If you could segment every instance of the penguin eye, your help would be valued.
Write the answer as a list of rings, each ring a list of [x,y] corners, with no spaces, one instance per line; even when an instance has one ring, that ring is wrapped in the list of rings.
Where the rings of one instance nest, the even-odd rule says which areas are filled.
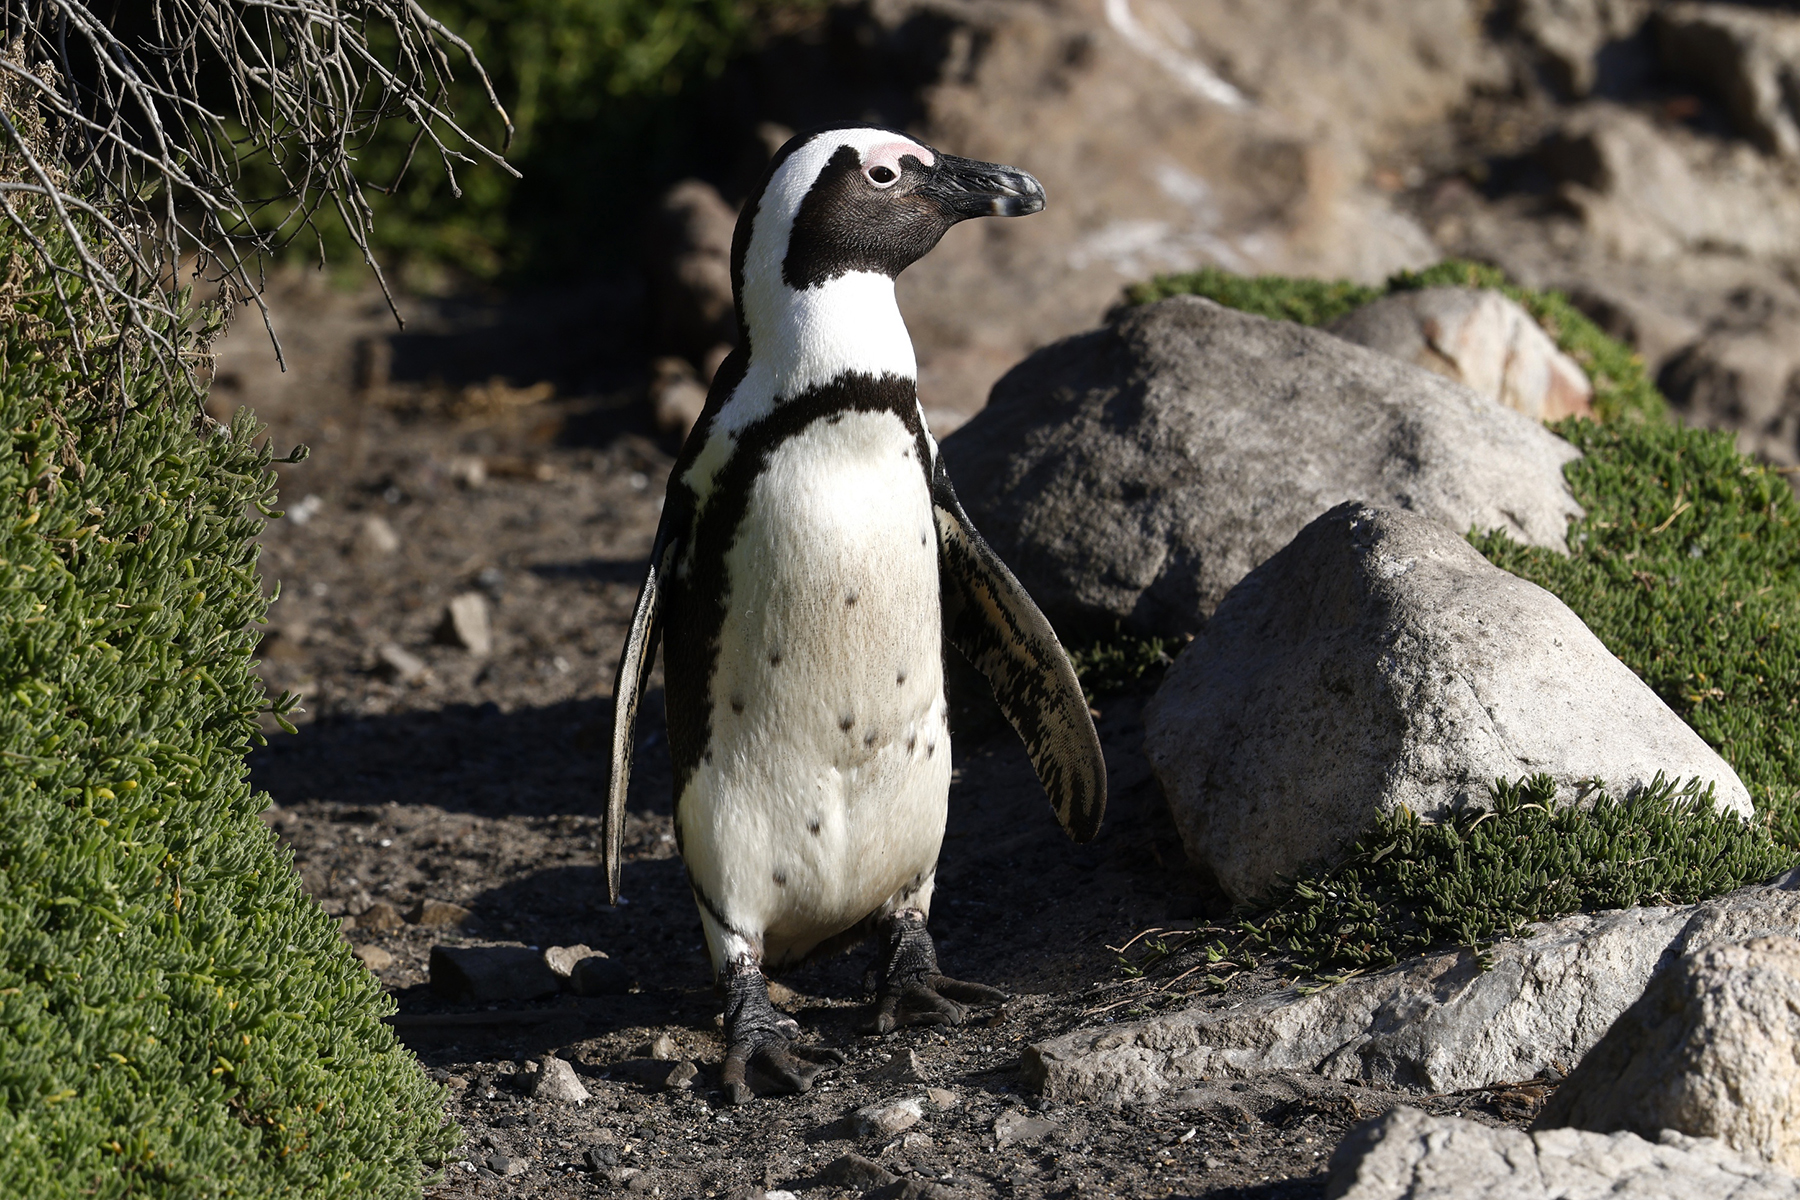
[[[880,187],[884,187],[894,182],[898,177],[896,171],[885,165],[877,165],[870,168],[866,173],[871,182]]]

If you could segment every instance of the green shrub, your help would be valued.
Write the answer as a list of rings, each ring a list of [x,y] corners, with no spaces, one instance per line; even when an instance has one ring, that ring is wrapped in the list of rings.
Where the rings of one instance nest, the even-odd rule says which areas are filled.
[[[1600,420],[1666,420],[1668,407],[1649,378],[1639,357],[1626,346],[1605,334],[1558,292],[1520,288],[1495,267],[1463,260],[1447,260],[1423,271],[1400,271],[1381,287],[1275,276],[1245,277],[1209,267],[1193,273],[1160,276],[1125,288],[1127,304],[1144,304],[1183,293],[1203,296],[1231,308],[1308,325],[1323,325],[1370,301],[1394,292],[1440,286],[1493,287],[1521,304],[1558,343],[1561,349],[1584,367],[1594,385],[1593,407]]]
[[[1274,277],[1244,279],[1213,270],[1159,278],[1127,290],[1127,302],[1142,303],[1185,292],[1279,319],[1324,323],[1383,293],[1444,284],[1497,287],[1520,302],[1594,378],[1599,422],[1570,418],[1552,427],[1584,453],[1565,473],[1587,516],[1570,526],[1568,555],[1522,545],[1498,533],[1470,533],[1472,543],[1492,562],[1553,592],[1735,768],[1754,797],[1758,819],[1747,825],[1692,803],[1692,791],[1665,784],[1624,802],[1550,811],[1547,779],[1497,780],[1491,801],[1432,825],[1403,812],[1381,819],[1334,866],[1309,869],[1239,927],[1240,951],[1277,951],[1309,971],[1377,966],[1445,941],[1478,944],[1513,933],[1527,922],[1594,908],[1695,901],[1768,878],[1800,860],[1800,744],[1794,729],[1800,698],[1800,506],[1781,475],[1737,453],[1730,434],[1678,427],[1634,354],[1585,319],[1559,295],[1518,288],[1492,267],[1454,261],[1392,277],[1384,289]]]
[[[251,666],[264,607],[254,541],[275,494],[270,452],[247,411],[226,430],[204,421],[192,394],[170,394],[142,353],[114,344],[114,360],[73,363],[61,308],[28,254],[0,234],[0,712],[0,1197],[382,1197],[420,1194],[423,1162],[440,1159],[456,1141],[438,1092],[381,1020],[394,1006],[301,888],[288,854],[257,816],[267,798],[250,790],[243,758],[269,706]]]

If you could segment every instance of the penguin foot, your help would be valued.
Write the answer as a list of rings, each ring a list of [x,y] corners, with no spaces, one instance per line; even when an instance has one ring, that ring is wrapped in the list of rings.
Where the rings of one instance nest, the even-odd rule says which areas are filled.
[[[828,1067],[842,1063],[845,1057],[835,1050],[792,1045],[800,1030],[797,1022],[777,1011],[769,1000],[766,979],[754,963],[741,963],[729,968],[723,981],[726,994],[725,1024],[727,1048],[720,1081],[728,1103],[741,1106],[755,1096],[747,1077],[752,1066],[774,1085],[777,1094],[797,1094],[809,1091],[817,1075]]]
[[[875,968],[877,979],[877,1000],[874,1015],[864,1028],[866,1032],[884,1034],[902,1025],[959,1025],[967,1019],[969,1006],[998,1004],[1009,998],[1005,992],[990,986],[957,980],[941,973],[922,911],[908,909],[895,912],[883,920],[878,931],[882,945]]]

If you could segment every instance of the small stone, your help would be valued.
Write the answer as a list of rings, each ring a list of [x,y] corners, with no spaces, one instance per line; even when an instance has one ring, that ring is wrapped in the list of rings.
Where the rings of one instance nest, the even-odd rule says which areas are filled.
[[[764,1200],[800,1200],[798,1194],[790,1191],[782,1190],[773,1190],[764,1193]]]
[[[864,1075],[863,1079],[867,1082],[881,1084],[920,1085],[928,1083],[923,1066],[915,1051],[909,1048],[896,1051],[885,1064]]]
[[[356,957],[361,960],[369,970],[379,972],[393,966],[394,957],[390,952],[380,946],[366,945],[357,948],[354,952]]]
[[[425,928],[443,928],[462,927],[469,923],[473,915],[471,911],[454,903],[428,898],[415,903],[406,915],[406,922]]]
[[[585,945],[578,944],[570,947],[552,946],[544,951],[544,962],[560,978],[566,980],[570,977],[574,968],[582,959],[592,956],[596,953]]]
[[[935,1141],[931,1136],[920,1131],[914,1130],[906,1133],[901,1142],[901,1150],[911,1153],[921,1153],[935,1148]]]
[[[959,1104],[959,1099],[955,1092],[948,1089],[933,1087],[928,1087],[925,1092],[927,1101],[941,1111],[948,1111],[955,1108]]]
[[[437,634],[438,640],[446,644],[460,646],[479,658],[490,654],[493,647],[492,630],[487,597],[480,592],[466,592],[453,597],[448,603]]]
[[[871,1160],[855,1153],[848,1153],[828,1164],[821,1173],[820,1178],[826,1183],[842,1187],[866,1189],[884,1187],[896,1181],[898,1177]]]
[[[672,1067],[664,1078],[663,1087],[668,1090],[677,1090],[689,1088],[699,1076],[699,1070],[692,1061],[680,1061]]]
[[[370,515],[361,522],[351,547],[353,557],[363,561],[370,561],[391,556],[400,549],[401,541],[389,522],[379,515]]]
[[[553,1055],[547,1055],[543,1059],[531,1085],[529,1094],[535,1099],[553,1102],[580,1104],[585,1103],[591,1096],[569,1063]]]
[[[708,390],[689,363],[680,358],[668,357],[656,360],[652,367],[653,376],[649,391],[649,397],[655,422],[659,430],[672,437],[685,438],[702,411],[706,402]]]
[[[626,1181],[625,1185],[627,1190],[631,1192],[642,1192],[650,1190],[653,1184],[653,1179],[649,1174],[641,1172],[634,1172]]]
[[[432,991],[452,1001],[481,1003],[530,1000],[553,994],[560,990],[560,982],[543,962],[541,953],[524,946],[439,946],[432,947],[428,968]]]
[[[482,487],[487,480],[487,472],[485,460],[481,456],[471,455],[462,455],[451,458],[446,464],[446,473],[461,486],[472,489]]]
[[[920,1099],[910,1098],[868,1105],[858,1109],[851,1115],[850,1126],[857,1137],[885,1137],[900,1133],[918,1123],[924,1117]]]
[[[673,1038],[665,1032],[658,1035],[644,1046],[641,1053],[649,1058],[662,1061],[675,1061],[679,1056],[679,1050]]]
[[[503,1154],[495,1153],[486,1159],[485,1165],[498,1176],[509,1177],[525,1174],[529,1169],[529,1163],[522,1159],[511,1157]]]
[[[401,928],[405,923],[398,909],[387,901],[375,901],[357,916],[355,924],[358,929],[379,932]]]
[[[579,960],[574,967],[568,981],[571,989],[577,995],[587,997],[621,995],[629,992],[633,982],[632,974],[620,963],[597,952],[589,957]]]
[[[374,673],[392,682],[411,683],[422,678],[428,671],[427,664],[423,660],[391,641],[380,646],[376,652],[376,661]]]
[[[468,1089],[469,1081],[466,1077],[456,1074],[448,1074],[442,1082],[452,1091],[462,1091]]]
[[[1033,1116],[1022,1110],[1013,1109],[1003,1113],[995,1119],[993,1128],[997,1146],[1003,1147],[1019,1142],[1034,1141],[1060,1127],[1057,1122]]]
[[[600,1173],[617,1165],[618,1157],[618,1150],[616,1146],[608,1145],[598,1145],[587,1148],[582,1155],[583,1162],[594,1172]]]
[[[770,1194],[763,1189],[752,1185],[742,1185],[725,1192],[721,1200],[769,1200]]]

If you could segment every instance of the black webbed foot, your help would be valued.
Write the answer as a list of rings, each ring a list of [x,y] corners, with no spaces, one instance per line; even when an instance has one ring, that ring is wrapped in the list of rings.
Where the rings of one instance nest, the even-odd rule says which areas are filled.
[[[903,1025],[959,1025],[967,1019],[969,1006],[998,1004],[1009,998],[1005,992],[985,985],[956,980],[940,973],[934,947],[921,912],[909,909],[895,912],[881,922],[878,933],[881,945],[873,972],[877,980],[876,1010],[864,1030],[881,1035]]]
[[[722,982],[726,993],[725,1025],[727,1049],[720,1080],[728,1103],[741,1106],[754,1096],[746,1074],[751,1066],[773,1084],[777,1094],[795,1094],[809,1091],[817,1075],[827,1067],[843,1063],[843,1055],[834,1050],[792,1045],[800,1030],[796,1022],[775,1009],[769,999],[766,980],[756,965],[747,963],[730,966]]]

